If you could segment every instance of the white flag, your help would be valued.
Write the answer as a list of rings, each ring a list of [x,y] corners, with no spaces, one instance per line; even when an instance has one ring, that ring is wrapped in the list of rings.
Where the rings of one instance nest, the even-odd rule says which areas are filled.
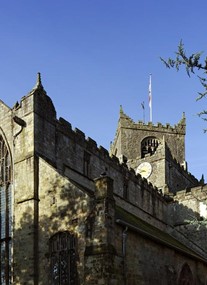
[[[151,76],[150,74],[149,85],[149,105],[150,109],[152,106],[152,91],[151,80]]]
[[[150,73],[149,86],[149,101],[150,115],[150,120],[152,123],[152,90],[151,79],[151,75]]]

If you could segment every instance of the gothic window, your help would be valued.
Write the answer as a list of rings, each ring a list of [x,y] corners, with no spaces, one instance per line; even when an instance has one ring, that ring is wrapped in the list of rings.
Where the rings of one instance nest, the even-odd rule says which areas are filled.
[[[84,175],[89,176],[90,172],[89,174],[90,170],[89,172],[90,168],[90,159],[91,155],[87,152],[85,150],[84,154],[84,158],[83,171]]]
[[[159,144],[159,140],[157,138],[153,137],[148,137],[144,139],[141,144],[141,157],[143,158],[148,154],[153,155],[155,152]]]
[[[11,237],[12,225],[11,202],[11,160],[8,149],[1,135],[0,136],[0,214],[1,212],[0,219],[0,236],[1,240],[0,247],[1,245],[0,252],[0,285],[11,285]]]
[[[178,285],[193,285],[193,276],[189,266],[187,265],[189,264],[184,264],[181,271],[179,278],[179,280]]]
[[[52,285],[75,285],[76,283],[76,267],[75,244],[75,237],[67,232],[60,232],[51,237],[50,241],[50,245],[51,267],[51,275]]]

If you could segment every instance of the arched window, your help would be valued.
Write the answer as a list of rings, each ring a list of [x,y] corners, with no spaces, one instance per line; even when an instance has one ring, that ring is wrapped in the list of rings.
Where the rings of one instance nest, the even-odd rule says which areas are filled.
[[[184,264],[180,273],[178,284],[179,285],[193,285],[193,275],[191,270],[188,264]]]
[[[77,284],[76,279],[77,276],[76,271],[76,265],[75,242],[75,237],[67,232],[60,232],[51,237],[50,242],[51,269],[51,275],[52,285],[73,285]]]
[[[11,158],[7,147],[4,140],[0,134],[0,214],[1,212],[0,219],[0,235],[1,239],[0,260],[0,285],[11,285],[11,240],[12,224],[11,201]]]
[[[141,143],[141,157],[144,158],[146,154],[150,154],[150,155],[154,154],[159,144],[159,140],[157,138],[153,137],[148,137],[144,139]]]

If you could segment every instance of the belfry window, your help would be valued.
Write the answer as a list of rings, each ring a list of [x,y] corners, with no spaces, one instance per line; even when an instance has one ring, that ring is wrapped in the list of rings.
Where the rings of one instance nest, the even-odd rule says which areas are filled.
[[[1,239],[0,260],[0,285],[11,285],[11,239],[12,225],[11,202],[11,160],[8,149],[1,135],[0,136],[0,213],[1,211],[0,220],[0,235]]]
[[[52,285],[75,285],[76,283],[76,265],[75,242],[75,237],[67,232],[60,232],[51,237],[50,242],[51,269],[51,275]]]
[[[141,157],[143,158],[148,154],[153,155],[155,152],[159,144],[159,140],[157,138],[153,137],[148,137],[144,139],[141,144]]]

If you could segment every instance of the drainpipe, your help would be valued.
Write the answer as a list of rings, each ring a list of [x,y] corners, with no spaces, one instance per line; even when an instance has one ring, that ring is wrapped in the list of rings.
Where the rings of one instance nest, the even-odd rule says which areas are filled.
[[[127,267],[126,269],[126,247],[127,235],[128,227],[126,227],[122,234],[122,248],[123,264],[123,271],[124,281],[124,285],[126,285],[127,280],[126,275],[127,277],[126,271]]]
[[[22,128],[15,134],[13,134],[14,142],[16,138],[20,133],[21,133],[24,127],[26,127],[26,125],[25,121],[20,118],[16,116],[13,116],[13,120],[16,124],[20,126]]]

